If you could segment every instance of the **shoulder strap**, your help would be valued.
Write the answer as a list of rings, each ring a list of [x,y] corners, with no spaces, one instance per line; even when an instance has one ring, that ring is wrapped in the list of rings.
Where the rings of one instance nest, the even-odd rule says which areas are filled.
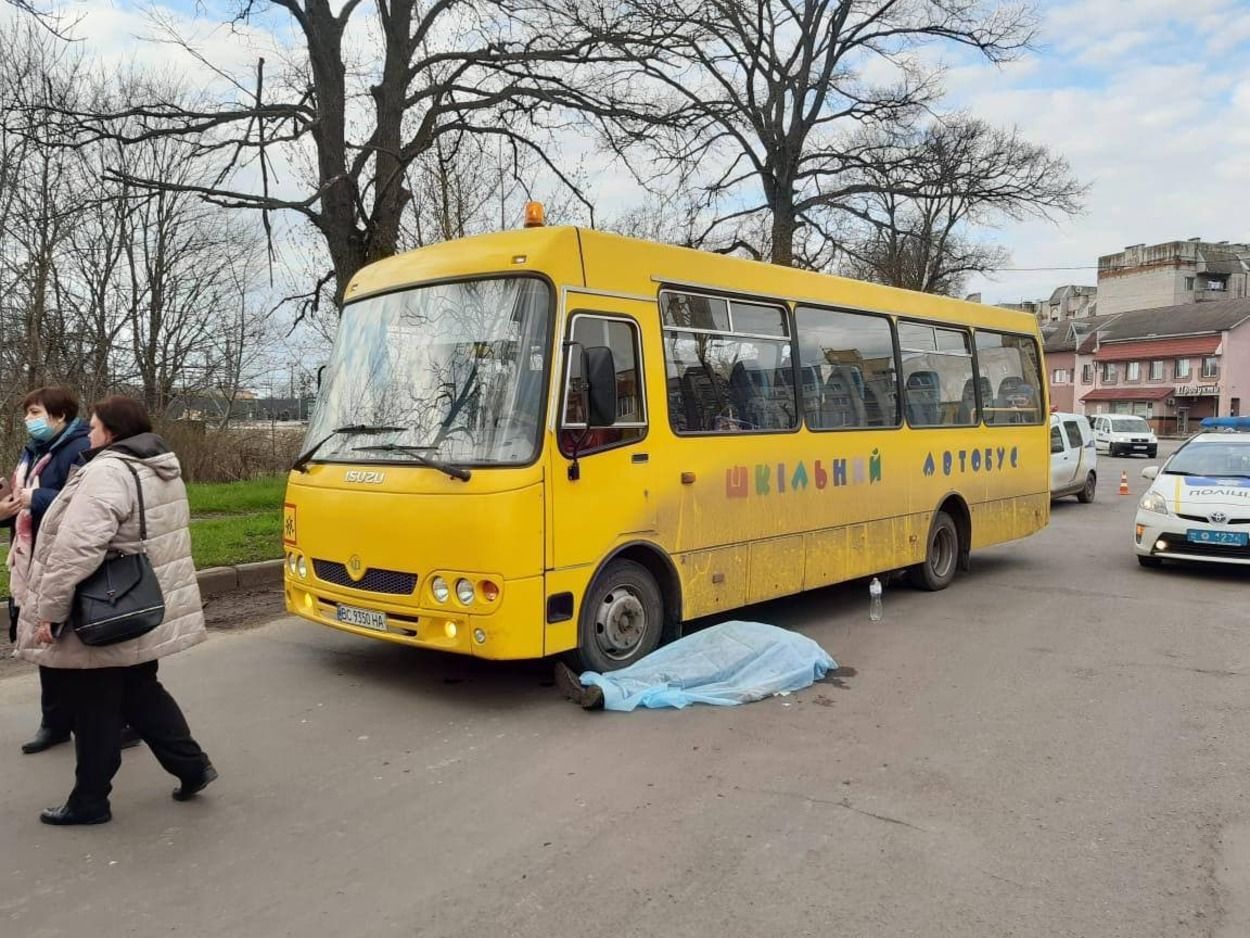
[[[143,492],[139,477],[137,471],[128,459],[121,460],[134,479],[137,493],[138,503],[141,546],[146,549],[147,534],[145,506]]]

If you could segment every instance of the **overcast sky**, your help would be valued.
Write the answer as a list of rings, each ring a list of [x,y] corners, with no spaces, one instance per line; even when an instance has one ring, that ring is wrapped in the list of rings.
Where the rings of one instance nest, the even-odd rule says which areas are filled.
[[[1014,268],[970,284],[990,303],[1047,297],[1054,287],[1065,283],[1095,284],[1096,258],[1133,243],[1202,237],[1212,240],[1250,241],[1250,0],[1051,0],[1039,4],[1043,24],[1035,51],[1002,68],[950,58],[947,82],[950,103],[999,125],[1017,125],[1025,135],[1067,157],[1081,180],[1092,184],[1085,215],[1071,220],[1013,223],[985,234],[1011,250]],[[179,62],[171,49],[139,41],[155,32],[145,19],[147,5],[124,0],[70,0],[67,7],[83,17],[76,31],[87,50],[113,60],[134,59],[194,73],[198,66]],[[256,28],[246,38],[221,27],[222,0],[173,0],[164,10],[195,35],[207,57],[224,66],[247,70],[272,38]],[[602,178],[600,199],[607,204],[629,190],[622,170],[619,178]]]

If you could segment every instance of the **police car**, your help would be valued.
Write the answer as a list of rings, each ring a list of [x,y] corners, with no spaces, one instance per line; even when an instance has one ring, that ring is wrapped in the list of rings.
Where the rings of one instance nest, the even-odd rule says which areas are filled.
[[[1134,548],[1140,565],[1154,568],[1166,560],[1197,561],[1250,565],[1250,418],[1226,418],[1204,422],[1205,430],[1185,442],[1162,467],[1146,467],[1141,475],[1153,482],[1139,503],[1136,518]]]

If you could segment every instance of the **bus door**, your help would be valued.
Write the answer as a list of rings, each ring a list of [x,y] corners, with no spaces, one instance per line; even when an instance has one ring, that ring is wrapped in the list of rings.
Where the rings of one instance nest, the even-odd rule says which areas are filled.
[[[654,456],[647,441],[648,419],[639,318],[656,315],[653,304],[598,296],[585,298],[584,306],[575,293],[569,299],[570,314],[556,438],[549,475],[554,556],[551,569],[598,563],[614,545],[632,540],[654,538],[657,522]],[[616,371],[617,412],[614,426],[603,428],[587,428],[581,349],[606,348],[611,351]]]

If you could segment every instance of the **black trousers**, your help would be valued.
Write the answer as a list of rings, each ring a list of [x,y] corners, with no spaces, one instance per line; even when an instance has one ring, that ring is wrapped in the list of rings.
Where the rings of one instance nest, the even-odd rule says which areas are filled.
[[[193,782],[200,780],[210,760],[192,736],[179,705],[157,679],[157,661],[127,667],[90,669],[47,669],[54,691],[72,713],[76,755],[76,784],[67,802],[72,807],[89,810],[107,806],[113,778],[121,764],[120,738],[122,727],[128,722],[138,733],[165,770],[182,781]]]
[[[56,676],[49,673],[53,670],[40,665],[39,669],[41,688],[41,724],[57,736],[67,735],[74,728],[74,715],[72,710],[57,692]]]
[[[59,699],[55,689],[55,678],[49,678],[46,667],[40,666],[39,670],[41,687],[41,726],[48,728],[56,737],[68,734],[73,729],[73,714],[63,701]],[[10,641],[15,643],[17,626],[20,610],[11,597],[7,599],[10,622]]]

